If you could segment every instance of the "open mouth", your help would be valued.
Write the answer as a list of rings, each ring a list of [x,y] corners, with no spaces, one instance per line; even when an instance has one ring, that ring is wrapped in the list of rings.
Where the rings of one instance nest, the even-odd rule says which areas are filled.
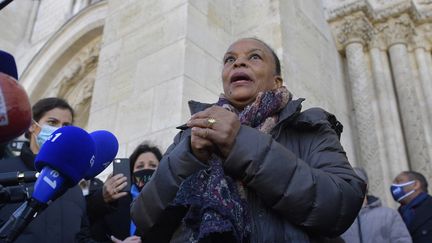
[[[246,73],[242,72],[236,72],[238,73],[234,73],[231,77],[230,82],[232,83],[240,81],[247,81],[251,82],[252,81],[250,77]]]

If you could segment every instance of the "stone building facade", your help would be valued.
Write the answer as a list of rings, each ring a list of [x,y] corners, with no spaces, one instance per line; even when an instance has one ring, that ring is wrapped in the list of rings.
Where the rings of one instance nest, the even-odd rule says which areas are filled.
[[[432,89],[432,60],[431,56],[432,38],[432,1],[428,0],[408,1],[371,1],[328,1],[326,12],[328,21],[331,26],[338,50],[344,58],[347,68],[346,79],[351,87],[347,90],[352,98],[353,120],[355,127],[353,137],[356,148],[356,156],[358,163],[365,167],[372,178],[370,185],[371,190],[378,195],[387,195],[388,201],[390,197],[387,192],[388,180],[402,170],[410,169],[424,173],[430,181],[432,173],[432,125],[432,100],[430,96]]]
[[[370,191],[391,204],[389,189],[392,178],[402,170],[411,169],[421,171],[432,181],[432,44],[432,0],[178,0],[25,0],[15,1],[0,11],[0,48],[13,53],[17,60],[21,83],[26,89],[32,102],[46,96],[59,96],[67,99],[77,111],[77,124],[89,130],[107,129],[118,137],[120,144],[119,157],[128,156],[138,143],[148,140],[166,149],[176,132],[175,127],[189,119],[187,101],[191,99],[214,103],[222,89],[220,74],[222,57],[228,45],[237,38],[253,36],[268,42],[275,50],[282,62],[285,85],[298,97],[307,97],[304,107],[320,106],[335,114],[345,127],[341,140],[352,164],[365,167],[370,176]]]

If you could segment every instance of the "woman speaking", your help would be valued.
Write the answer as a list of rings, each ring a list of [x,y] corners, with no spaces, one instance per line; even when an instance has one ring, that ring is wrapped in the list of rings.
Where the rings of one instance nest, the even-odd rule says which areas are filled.
[[[364,182],[356,176],[339,141],[342,126],[333,115],[319,108],[314,108],[301,112],[302,99],[293,100],[290,92],[283,84],[279,59],[274,52],[266,43],[254,38],[245,38],[234,42],[225,53],[223,60],[222,80],[224,92],[215,104],[189,103],[192,115],[183,130],[174,138],[174,143],[169,147],[152,179],[145,186],[132,205],[131,216],[143,234],[143,241],[156,242],[331,242],[351,225],[362,205],[365,188]]]

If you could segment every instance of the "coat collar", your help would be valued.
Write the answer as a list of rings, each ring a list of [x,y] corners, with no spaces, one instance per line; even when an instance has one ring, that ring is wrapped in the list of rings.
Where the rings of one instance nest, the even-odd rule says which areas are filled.
[[[302,107],[301,103],[305,100],[304,98],[300,98],[298,99],[289,101],[287,105],[285,107],[280,113],[279,116],[279,120],[276,126],[276,127],[285,122],[292,119],[293,118],[301,112]]]
[[[191,100],[188,103],[190,111],[190,112],[192,115],[196,113],[204,110],[210,107],[215,104],[202,103],[197,101]]]
[[[280,112],[279,116],[279,120],[272,132],[276,132],[276,138],[280,132],[282,126],[281,125],[294,119],[300,112],[302,108],[302,107],[301,103],[305,100],[304,98],[300,98],[298,99],[289,101],[285,108]],[[205,109],[210,107],[215,104],[202,103],[197,101],[191,100],[188,103],[191,115],[192,114],[194,114]],[[188,128],[185,123],[183,125],[176,127],[179,129],[184,130]]]
[[[192,115],[200,111],[202,111],[206,109],[207,108],[211,107],[214,104],[202,103],[197,101],[191,100],[187,102],[189,103],[188,104],[191,115]],[[189,128],[186,123],[185,123],[181,125],[176,127],[178,129],[182,130],[186,130]]]
[[[432,218],[432,216],[430,213],[430,211],[432,207],[432,197],[429,195],[427,195],[426,199],[414,208],[416,215],[415,220],[413,220],[411,224],[408,227],[409,231],[412,232],[416,231],[419,227]]]
[[[300,98],[296,100],[291,100],[286,106],[280,113],[279,119],[279,123],[291,117],[292,115],[297,114],[300,112],[302,107],[301,104],[305,99],[304,98]],[[198,112],[206,109],[210,107],[215,104],[202,103],[197,101],[191,100],[188,103],[191,115],[192,114],[194,114]]]

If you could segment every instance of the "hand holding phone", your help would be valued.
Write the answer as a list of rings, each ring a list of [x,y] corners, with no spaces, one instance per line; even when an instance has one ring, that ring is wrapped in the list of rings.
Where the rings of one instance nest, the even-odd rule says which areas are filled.
[[[123,159],[115,158],[113,164],[113,174],[110,174],[104,184],[103,189],[103,197],[105,202],[108,203],[112,202],[122,197],[127,195],[130,191],[131,182],[131,178],[129,164],[129,159]]]
[[[126,186],[126,177],[121,174],[117,174],[117,175],[110,174],[104,184],[102,190],[103,198],[106,203],[110,203],[124,196],[128,195],[128,192],[122,192],[121,189]]]
[[[115,158],[113,162],[113,175],[121,174],[126,177],[127,186],[118,189],[122,192],[130,192],[131,184],[131,180],[130,163],[128,158]]]

